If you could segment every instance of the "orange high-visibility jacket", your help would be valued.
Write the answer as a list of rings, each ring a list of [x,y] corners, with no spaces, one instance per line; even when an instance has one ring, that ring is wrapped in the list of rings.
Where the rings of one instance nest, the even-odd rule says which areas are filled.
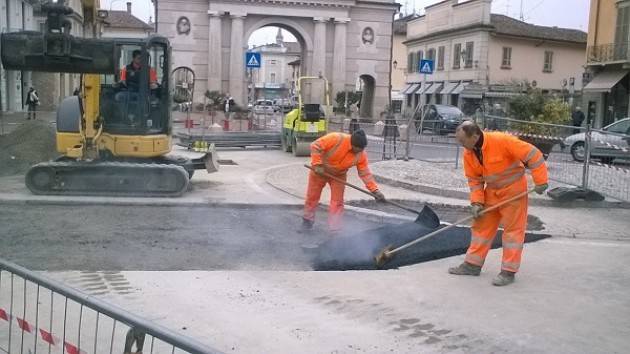
[[[470,199],[472,203],[485,203],[486,191],[498,191],[517,185],[519,190],[514,192],[519,193],[526,190],[527,186],[525,178],[525,168],[530,169],[535,184],[539,185],[548,183],[547,167],[542,153],[534,146],[511,135],[499,132],[483,132],[484,140],[482,146],[482,165],[473,151],[466,149],[464,153],[464,168],[470,190]]]
[[[368,189],[372,192],[378,190],[378,186],[368,167],[368,162],[367,153],[363,151],[357,155],[352,152],[351,139],[351,135],[342,133],[330,133],[321,137],[311,144],[311,162],[312,166],[323,165],[328,173],[335,175],[343,175],[347,173],[347,170],[353,166],[357,166],[358,174]]]

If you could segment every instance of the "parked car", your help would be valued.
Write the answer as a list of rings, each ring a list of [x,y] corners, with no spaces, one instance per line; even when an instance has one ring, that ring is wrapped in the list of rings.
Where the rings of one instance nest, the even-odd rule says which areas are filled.
[[[416,128],[419,134],[423,130],[430,130],[434,133],[440,135],[455,132],[457,126],[463,122],[465,118],[465,116],[459,108],[450,105],[431,104],[423,106],[422,110],[424,113],[424,120],[421,128],[422,114],[420,113],[416,114],[415,119]]]
[[[274,113],[274,109],[273,102],[270,100],[266,100],[260,99],[262,100],[257,100],[253,108],[253,112],[256,114],[270,114]]]
[[[273,101],[274,106],[276,111],[279,112],[286,113],[290,112],[293,108],[294,105],[292,104],[290,99],[277,99]]]
[[[630,148],[629,144],[630,138],[630,118],[624,118],[613,123],[601,129],[606,132],[615,133],[615,135],[611,134],[602,133],[595,131],[591,132],[592,142],[591,157],[599,159],[604,163],[609,163],[616,159],[626,159],[630,160],[630,153],[622,150],[607,146],[605,142],[618,147]],[[574,160],[580,162],[584,161],[585,155],[585,133],[578,133],[565,138],[564,145],[570,147],[571,154]]]

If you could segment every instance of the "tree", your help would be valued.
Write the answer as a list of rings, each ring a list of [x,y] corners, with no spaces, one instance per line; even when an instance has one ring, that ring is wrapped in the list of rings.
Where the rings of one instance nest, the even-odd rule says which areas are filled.
[[[345,112],[346,91],[341,91],[337,93],[335,98],[336,106],[335,105],[336,112]],[[361,92],[348,92],[348,106],[349,106],[358,102],[361,100]]]

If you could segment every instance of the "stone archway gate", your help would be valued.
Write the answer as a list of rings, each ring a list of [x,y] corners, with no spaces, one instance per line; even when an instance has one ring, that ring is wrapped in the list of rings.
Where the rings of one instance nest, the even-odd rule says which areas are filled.
[[[303,73],[309,75],[322,74],[331,81],[333,101],[337,92],[346,90],[353,91],[357,77],[368,75],[375,79],[373,106],[372,112],[381,112],[387,104],[390,92],[391,49],[392,21],[399,4],[392,0],[172,0],[159,0],[157,4],[158,32],[170,39],[173,47],[173,67],[182,66],[192,67],[197,76],[195,101],[201,102],[203,93],[207,90],[229,93],[240,104],[246,103],[246,80],[244,59],[249,36],[258,28],[274,25],[289,29],[301,42],[303,55]]]

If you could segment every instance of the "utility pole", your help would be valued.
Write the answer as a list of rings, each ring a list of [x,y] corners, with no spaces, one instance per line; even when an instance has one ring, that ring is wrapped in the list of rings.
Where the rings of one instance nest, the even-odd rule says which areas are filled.
[[[510,12],[509,14],[510,8],[510,0],[507,0],[506,3],[506,15],[509,16],[510,16]]]
[[[524,0],[521,0],[520,3],[520,15],[519,17],[521,21],[524,21],[524,10],[523,6]]]

